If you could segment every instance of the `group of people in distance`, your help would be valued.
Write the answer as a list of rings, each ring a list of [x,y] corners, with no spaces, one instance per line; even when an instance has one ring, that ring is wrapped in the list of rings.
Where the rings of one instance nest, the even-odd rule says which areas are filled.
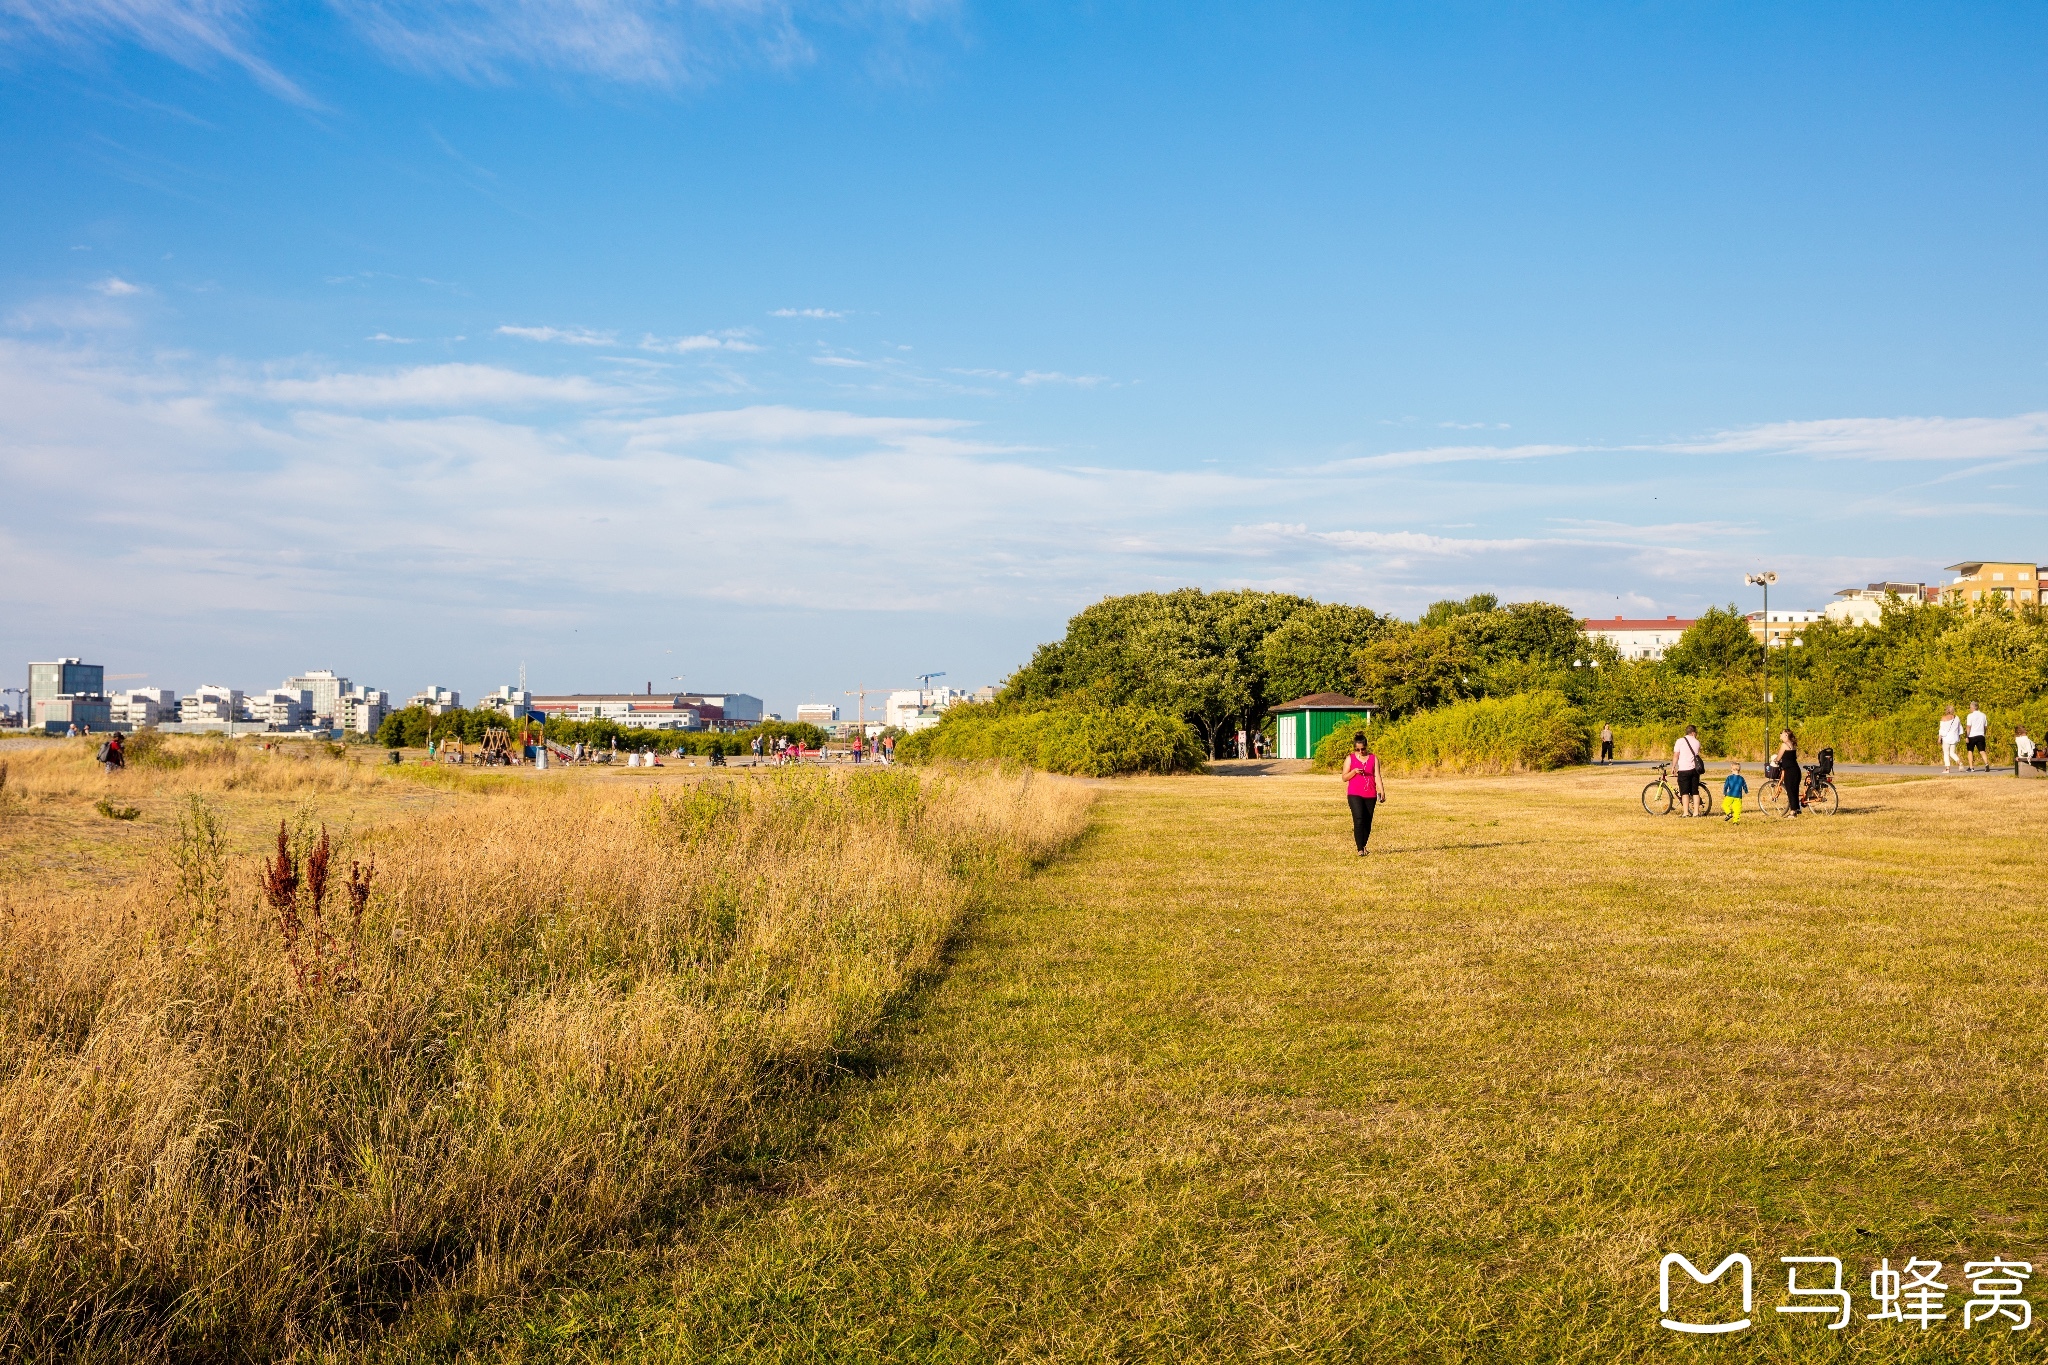
[[[1959,718],[1953,705],[1946,707],[1939,728],[1945,774],[1958,764],[1965,773],[1974,770],[1991,771],[1988,747],[1988,718],[1978,703],[1973,702],[1967,715]],[[2016,726],[2014,734],[2014,750],[2016,762],[2032,762],[2037,749],[2023,726]],[[1965,746],[1960,760],[1957,753],[1957,744]]]
[[[1672,769],[1676,781],[1681,817],[1704,817],[1710,814],[1710,798],[1705,791],[1706,767],[1697,727],[1690,724],[1674,744]],[[1780,775],[1790,817],[1802,816],[1803,776],[1795,734],[1788,728],[1779,731],[1780,750],[1767,768],[1775,767]],[[1749,785],[1739,761],[1731,761],[1729,774],[1722,780],[1721,811],[1724,822],[1739,822]],[[1602,743],[1607,756],[1603,761],[1611,761],[1611,739]],[[1603,735],[1612,733],[1603,726]]]

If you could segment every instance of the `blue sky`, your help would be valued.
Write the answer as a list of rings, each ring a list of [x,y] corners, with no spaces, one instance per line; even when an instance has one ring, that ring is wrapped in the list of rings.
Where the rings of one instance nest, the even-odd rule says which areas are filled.
[[[1963,557],[2048,557],[2048,249],[2042,236],[2048,11],[2026,5],[992,5],[911,0],[261,5],[251,0],[0,0],[0,570],[17,589],[0,629],[8,658],[79,654],[157,685],[260,685],[320,665],[405,693],[432,681],[478,693],[527,669],[536,687],[591,690],[667,681],[758,692],[778,709],[938,668],[964,685],[997,680],[1100,595],[1186,584],[1283,588],[1409,614],[1440,595],[1544,596],[1595,614],[1678,614],[1743,597],[1743,572],[1775,567],[1793,605],[1878,577],[1926,578]]]

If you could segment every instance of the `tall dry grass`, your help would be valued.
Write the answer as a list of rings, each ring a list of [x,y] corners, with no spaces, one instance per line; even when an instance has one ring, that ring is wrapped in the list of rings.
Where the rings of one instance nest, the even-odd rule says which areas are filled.
[[[278,906],[260,899],[258,863],[229,855],[200,794],[148,880],[97,900],[0,905],[0,1357],[262,1359],[358,1336],[428,1295],[449,1306],[561,1271],[583,1252],[654,1222],[690,1196],[711,1154],[745,1130],[751,1116],[863,1035],[936,956],[983,878],[1013,876],[1068,844],[1086,821],[1087,793],[1054,779],[871,773],[786,773],[703,784],[670,797],[594,799],[587,785],[472,798],[364,844],[329,846],[327,900],[313,904],[309,858],[320,836],[306,821],[286,834],[285,918],[297,917],[300,961],[284,954]],[[358,928],[338,887],[352,863],[359,877],[376,865]],[[334,970],[305,972],[304,953],[324,954]]]
[[[236,792],[301,796],[370,788],[391,782],[415,780],[421,769],[402,770],[383,767],[382,752],[300,742],[279,743],[267,750],[255,741],[142,733],[130,738],[128,768],[114,780],[139,788],[160,786],[175,794]],[[32,804],[105,794],[108,779],[94,758],[99,739],[92,737],[49,743],[22,741],[0,747],[0,762],[10,775],[0,795]]]

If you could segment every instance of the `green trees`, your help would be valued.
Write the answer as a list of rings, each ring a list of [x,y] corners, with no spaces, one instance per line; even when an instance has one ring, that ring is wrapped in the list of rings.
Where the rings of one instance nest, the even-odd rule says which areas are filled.
[[[1347,693],[1357,686],[1356,655],[1398,623],[1367,608],[1337,603],[1313,604],[1292,613],[1267,635],[1259,647],[1259,660],[1273,704],[1317,693]]]
[[[1166,593],[1145,593],[1104,599],[1072,618],[1062,641],[1040,647],[1028,664],[1009,680],[1002,695],[1005,702],[1059,701],[1092,706],[1135,706],[1182,718],[1202,735],[1208,753],[1214,757],[1224,735],[1243,724],[1256,725],[1265,708],[1288,697],[1274,695],[1262,656],[1263,645],[1290,617],[1319,605],[1304,597],[1247,590],[1207,593],[1192,588]]]
[[[1980,701],[1995,712],[2048,698],[2048,625],[2039,609],[1891,602],[1874,628],[1816,622],[1804,630],[1801,645],[1770,650],[1768,688],[1764,675],[1765,652],[1734,605],[1705,611],[1660,661],[1622,660],[1610,645],[1586,635],[1576,614],[1551,602],[1501,603],[1489,593],[1435,603],[1410,623],[1361,607],[1277,593],[1181,591],[1107,598],[1073,617],[1062,640],[1043,645],[1003,689],[997,709],[1057,704],[1064,709],[1131,707],[1191,725],[1212,758],[1232,729],[1261,727],[1272,704],[1317,692],[1349,693],[1376,705],[1393,721],[1463,703],[1539,695],[1559,697],[1593,726],[1700,726],[1712,745],[1762,731],[1768,689],[1771,717],[1850,727],[1867,719],[1929,731],[1941,704]]]
[[[1533,602],[1499,606],[1492,594],[1478,594],[1461,602],[1443,601],[1433,604],[1413,627],[1396,622],[1354,656],[1354,677],[1359,696],[1398,716],[1460,700],[1551,690],[1573,695],[1582,690],[1573,669],[1614,660],[1613,650],[1585,636],[1577,615],[1553,603]]]
[[[1004,688],[1002,705],[1057,701],[1074,706],[1139,706],[1183,719],[1200,734],[1211,757],[1219,752],[1223,738],[1238,727],[1260,728],[1271,705],[1321,691],[1353,694],[1403,714],[1467,697],[1513,694],[1539,688],[1570,691],[1577,683],[1573,667],[1612,657],[1584,635],[1575,616],[1563,607],[1541,602],[1502,606],[1490,595],[1437,603],[1413,626],[1363,607],[1250,590],[1213,593],[1186,589],[1108,598],[1073,617],[1062,640],[1041,646]]]
[[[1663,663],[1667,670],[1684,677],[1703,678],[1722,678],[1738,674],[1757,675],[1764,649],[1752,634],[1747,618],[1732,604],[1725,608],[1708,608],[1681,636],[1678,642],[1666,651]]]

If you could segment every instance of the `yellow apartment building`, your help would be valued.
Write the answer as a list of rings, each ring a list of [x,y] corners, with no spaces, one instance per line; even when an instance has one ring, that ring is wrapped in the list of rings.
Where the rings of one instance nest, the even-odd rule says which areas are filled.
[[[1946,590],[1961,593],[1965,600],[1975,603],[1988,597],[2001,598],[2017,605],[2031,606],[2040,603],[2043,589],[2039,565],[2031,563],[1988,562],[1964,562],[1948,567],[1958,575]]]

